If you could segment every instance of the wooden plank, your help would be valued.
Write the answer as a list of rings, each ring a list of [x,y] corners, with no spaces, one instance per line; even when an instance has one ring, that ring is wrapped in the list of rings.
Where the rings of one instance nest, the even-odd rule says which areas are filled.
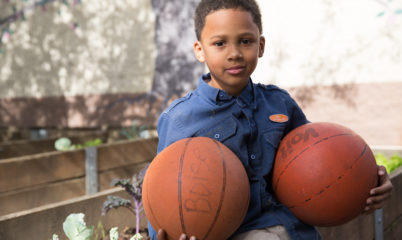
[[[392,184],[393,184],[393,191],[391,197],[386,203],[386,204],[383,209],[384,215],[384,219],[383,225],[384,223],[384,228],[386,228],[391,225],[394,220],[402,216],[402,167],[399,167],[399,168],[393,171],[390,175]]]
[[[333,227],[319,227],[318,229],[321,234],[324,240],[352,239],[374,239],[373,213],[369,215],[361,215],[353,220],[345,224],[339,226]]]
[[[385,229],[384,235],[384,239],[389,240],[397,240],[401,238],[402,234],[402,216],[401,216],[393,222],[389,227]]]
[[[47,138],[49,139],[33,140],[22,140],[0,143],[0,162],[2,158],[3,159],[21,157],[23,156],[56,151],[54,145],[55,141],[59,138]],[[102,138],[106,135],[103,133],[93,133],[87,134],[82,136],[76,137],[75,136],[69,137],[73,144],[77,144],[78,143],[83,144],[84,142],[98,138]]]
[[[17,239],[51,239],[54,233],[58,234],[61,239],[66,239],[62,227],[63,222],[68,215],[72,213],[84,213],[87,226],[96,226],[100,220],[106,230],[115,226],[119,227],[120,232],[126,227],[131,227],[135,226],[135,216],[126,209],[122,208],[116,210],[112,210],[105,216],[101,216],[101,210],[104,202],[108,195],[117,195],[129,199],[129,195],[125,191],[120,188],[114,188],[96,194],[77,198],[28,210],[3,216],[0,216],[0,239],[8,239],[12,240]],[[142,228],[147,226],[145,218],[141,223]]]
[[[77,151],[60,152],[56,152],[40,154],[25,157],[9,159],[0,161],[0,192],[3,192],[20,189],[53,182],[85,176],[85,160],[84,162],[85,155],[84,150],[75,150]]]
[[[85,158],[85,165],[86,177],[85,175],[86,181],[86,194],[92,194],[98,192],[98,159],[97,148],[92,146],[90,147],[85,148],[86,157]]]
[[[0,216],[33,208],[52,203],[58,202],[77,197],[85,195],[85,185],[84,178],[80,178],[67,181],[60,182],[43,185],[36,187],[31,188],[17,191],[8,192],[0,194]]]
[[[144,139],[131,141],[127,141],[100,146],[98,148],[98,165],[99,171],[103,171],[121,166],[127,165],[134,162],[141,162],[145,160],[151,161],[156,154],[158,139],[156,138],[152,138],[148,139]]]
[[[55,151],[54,144],[55,139],[45,139],[43,140],[36,140],[34,141],[24,140],[9,142],[0,144],[0,159],[4,159],[17,157],[27,155],[35,154],[45,152]]]
[[[27,188],[43,184],[51,183],[85,176],[85,153],[83,149],[64,152],[55,152],[39,154],[28,156],[3,160],[0,161],[0,193],[10,191]],[[107,170],[130,165],[134,163],[139,163],[152,160],[156,153],[157,137],[152,139],[117,142],[112,144],[106,144],[98,147],[98,170],[102,172]]]
[[[86,192],[85,187],[85,177],[80,177],[80,178],[42,185],[22,190],[0,193],[0,216],[37,207],[44,205],[61,201],[85,195]],[[133,174],[137,173],[142,169],[143,169],[148,162],[142,162],[119,168],[109,170],[99,173],[99,190],[102,191],[112,188],[111,183],[112,179],[119,178],[131,178]]]

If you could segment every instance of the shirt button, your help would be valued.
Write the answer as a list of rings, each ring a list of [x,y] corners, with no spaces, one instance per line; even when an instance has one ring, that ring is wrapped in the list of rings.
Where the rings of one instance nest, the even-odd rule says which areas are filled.
[[[221,138],[220,137],[220,134],[216,134],[213,136],[217,139]]]
[[[220,92],[219,95],[220,97],[224,97],[224,93],[222,92]]]
[[[253,153],[250,157],[253,161],[256,157]]]

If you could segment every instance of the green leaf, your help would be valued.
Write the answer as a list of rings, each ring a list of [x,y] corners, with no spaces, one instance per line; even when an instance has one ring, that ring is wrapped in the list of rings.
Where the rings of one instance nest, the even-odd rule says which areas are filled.
[[[63,229],[67,237],[71,240],[91,240],[92,235],[93,233],[93,226],[89,227],[87,227],[83,217],[86,216],[82,213],[74,213],[69,215],[66,219],[63,224]]]
[[[395,11],[395,14],[402,14],[402,9],[399,9]]]
[[[381,17],[385,15],[385,12],[381,12],[377,14],[377,17]]]
[[[143,238],[143,237],[140,233],[136,233],[135,235],[130,238],[130,240],[142,240]]]
[[[55,149],[59,151],[65,151],[70,150],[72,146],[71,145],[71,140],[68,138],[63,138],[65,137],[61,138],[60,138],[55,141]]]
[[[110,239],[111,240],[118,240],[119,235],[118,232],[118,227],[114,227],[112,228],[111,228],[109,233]]]

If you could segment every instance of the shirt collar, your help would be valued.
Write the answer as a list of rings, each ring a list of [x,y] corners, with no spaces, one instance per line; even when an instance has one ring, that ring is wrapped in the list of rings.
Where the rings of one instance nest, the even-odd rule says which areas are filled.
[[[251,78],[250,78],[248,83],[244,90],[242,91],[238,97],[234,97],[229,95],[223,90],[218,89],[208,85],[208,82],[211,78],[210,73],[201,76],[200,79],[198,88],[200,92],[201,96],[205,96],[208,99],[215,103],[217,103],[229,101],[233,99],[237,99],[237,100],[240,104],[247,105],[255,106],[255,102],[253,84]]]

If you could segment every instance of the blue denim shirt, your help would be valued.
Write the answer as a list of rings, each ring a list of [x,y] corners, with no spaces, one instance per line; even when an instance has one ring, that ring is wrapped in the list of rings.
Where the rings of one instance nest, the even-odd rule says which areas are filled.
[[[281,140],[290,130],[308,122],[304,114],[287,92],[273,85],[253,84],[251,80],[238,97],[228,95],[225,91],[211,87],[207,83],[210,79],[210,74],[201,76],[198,87],[195,91],[191,92],[184,97],[176,100],[161,114],[157,127],[159,139],[158,153],[171,144],[181,139],[189,137],[204,136],[218,140],[224,144],[236,154],[242,162],[248,174],[250,185],[250,205],[246,216],[242,224],[236,233],[278,225],[284,225],[292,239],[322,239],[314,227],[301,222],[283,205],[278,202],[272,192],[271,185],[271,172],[273,165],[276,151]],[[270,117],[279,114],[287,116],[287,122],[271,120]],[[156,232],[149,223],[149,231],[152,240],[156,240]]]

